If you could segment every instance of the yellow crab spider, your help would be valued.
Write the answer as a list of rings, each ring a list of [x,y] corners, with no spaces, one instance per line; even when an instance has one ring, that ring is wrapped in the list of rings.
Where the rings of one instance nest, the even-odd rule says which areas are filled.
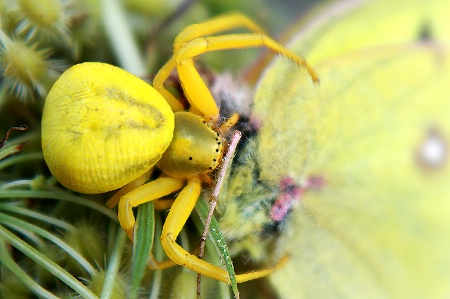
[[[130,191],[121,193],[118,210],[119,223],[132,240],[135,220],[132,209],[140,205],[180,191],[172,205],[164,224],[161,239],[162,246],[168,257],[174,262],[213,279],[230,283],[228,272],[191,254],[176,243],[176,239],[189,217],[200,194],[202,181],[201,175],[209,173],[218,167],[224,150],[223,139],[219,134],[209,127],[203,118],[218,119],[219,111],[210,92],[194,67],[193,58],[206,52],[222,50],[264,46],[291,59],[298,64],[306,67],[315,82],[318,78],[303,59],[266,36],[259,27],[247,18],[238,14],[231,14],[188,27],[180,33],[175,42],[173,56],[156,75],[153,88],[142,80],[116,67],[101,63],[84,63],[73,66],[61,75],[48,94],[42,115],[42,147],[45,160],[50,170],[62,185],[77,192],[90,194],[107,192],[127,185]],[[183,90],[189,102],[198,113],[188,112],[163,85],[174,67],[178,72]],[[237,283],[271,274],[276,268],[274,268],[236,275]],[[248,34],[232,34],[209,37],[203,36],[243,26],[253,32]],[[162,176],[144,184],[155,165],[163,172]]]

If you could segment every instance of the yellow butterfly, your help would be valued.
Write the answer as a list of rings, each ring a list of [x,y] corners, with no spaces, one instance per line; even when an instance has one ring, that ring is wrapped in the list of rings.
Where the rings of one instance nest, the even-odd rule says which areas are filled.
[[[268,69],[261,81],[255,97],[255,114],[264,121],[257,140],[261,180],[276,186],[286,177],[291,177],[300,191],[291,214],[285,214],[285,231],[278,243],[278,250],[291,254],[288,264],[270,277],[274,287],[282,298],[448,298],[450,294],[450,168],[449,153],[450,131],[450,55],[443,29],[450,27],[443,17],[449,6],[445,1],[434,1],[429,5],[416,1],[386,2],[377,1],[360,7],[349,6],[342,17],[316,18],[292,40],[290,47],[311,61],[321,80],[320,85],[312,85],[306,73],[290,68],[288,62],[280,60]],[[305,182],[312,178],[320,178],[322,184],[312,187]],[[332,8],[343,8],[344,2],[340,2]]]

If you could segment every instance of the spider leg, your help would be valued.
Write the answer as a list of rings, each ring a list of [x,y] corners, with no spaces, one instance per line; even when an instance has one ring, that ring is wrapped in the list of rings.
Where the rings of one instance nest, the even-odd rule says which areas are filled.
[[[185,179],[169,178],[160,178],[147,183],[122,196],[119,201],[118,214],[119,223],[126,232],[129,238],[133,241],[133,234],[135,223],[135,219],[132,208],[136,207],[141,204],[155,200],[181,189],[185,183]]]
[[[165,97],[173,109],[180,109],[180,107],[175,107],[177,100],[171,93],[167,91],[163,85],[169,76],[172,70],[176,67],[186,96],[191,105],[195,107],[208,117],[213,119],[218,116],[219,110],[208,88],[195,68],[192,59],[195,57],[207,52],[234,49],[248,48],[265,46],[271,50],[284,56],[301,66],[306,68],[314,82],[318,82],[318,78],[312,67],[307,64],[305,60],[293,52],[278,43],[263,33],[261,29],[255,24],[244,16],[237,14],[233,14],[224,16],[199,24],[195,24],[188,27],[178,35],[174,44],[174,54],[170,60],[164,65],[155,77],[153,87]],[[216,33],[239,27],[245,27],[254,33],[240,34],[231,34],[209,37],[202,37],[206,35]]]
[[[161,270],[165,269],[178,265],[173,261],[169,259],[161,262],[157,261],[153,254],[150,254],[148,265],[148,268],[151,270]],[[198,248],[191,254],[196,255],[197,255],[199,251],[199,248]]]
[[[162,262],[157,261],[153,254],[150,254],[148,265],[148,268],[151,270],[162,270],[178,265],[171,260],[167,260]]]
[[[182,48],[175,54],[176,63],[179,76],[188,101],[206,115],[213,118],[218,115],[218,108],[208,88],[195,68],[193,62],[193,58],[207,52],[236,49],[259,47],[265,47],[288,58],[297,64],[306,68],[314,82],[318,82],[318,78],[312,67],[307,64],[305,60],[290,50],[284,47],[266,35],[261,33],[248,33],[246,34],[233,34],[201,38],[194,39],[184,44]]]
[[[201,186],[201,181],[197,176],[188,180],[188,183],[175,200],[164,224],[161,239],[161,244],[168,257],[177,264],[185,267],[210,278],[230,284],[230,280],[228,272],[222,268],[200,259],[184,249],[179,245],[175,241],[190,215],[200,194]],[[236,282],[242,282],[262,277],[270,274],[283,265],[288,259],[284,258],[274,267],[236,275]]]
[[[130,192],[140,186],[144,184],[150,177],[152,173],[154,168],[153,168],[147,172],[143,175],[137,179],[129,183],[123,187],[107,201],[105,205],[109,208],[111,209],[115,207],[119,202],[121,197],[126,194]]]
[[[183,107],[179,102],[164,86],[165,81],[168,79],[172,71],[177,65],[175,58],[177,52],[183,47],[185,43],[193,39],[237,28],[245,28],[252,32],[258,32],[262,33],[265,31],[244,15],[237,13],[232,13],[217,17],[199,24],[194,24],[187,27],[177,36],[174,42],[174,55],[159,71],[155,77],[153,83],[153,87],[166,98],[173,111],[182,111]],[[214,102],[210,102],[208,107],[200,111],[209,116],[216,116],[218,113],[218,109]],[[199,81],[200,76],[194,80]]]
[[[237,113],[233,113],[230,118],[220,125],[219,130],[224,133],[223,134],[227,135],[229,131],[239,120],[239,114]]]
[[[153,87],[164,97],[171,107],[174,112],[183,111],[184,109],[183,105],[178,101],[174,95],[167,90],[164,86],[164,84],[167,80],[171,74],[172,70],[176,68],[176,61],[173,55],[169,60],[158,72],[154,78],[153,83]]]
[[[255,23],[247,17],[239,13],[230,13],[210,19],[210,20],[197,24],[193,24],[187,27],[182,31],[178,34],[174,42],[174,51],[175,53],[187,42],[196,38],[214,34],[238,28],[245,28],[252,32],[257,32],[264,33],[265,31]]]

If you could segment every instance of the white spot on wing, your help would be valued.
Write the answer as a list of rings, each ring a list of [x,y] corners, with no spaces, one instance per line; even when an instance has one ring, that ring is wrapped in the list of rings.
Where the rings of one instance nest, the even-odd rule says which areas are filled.
[[[438,129],[432,126],[427,132],[425,137],[419,146],[417,154],[420,165],[425,168],[430,169],[436,169],[442,167],[445,163],[447,159],[448,155],[448,148],[447,141]]]

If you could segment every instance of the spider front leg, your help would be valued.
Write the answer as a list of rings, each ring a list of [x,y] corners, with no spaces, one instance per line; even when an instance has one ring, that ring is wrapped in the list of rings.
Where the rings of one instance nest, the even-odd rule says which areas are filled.
[[[178,34],[174,42],[174,51],[175,53],[187,42],[196,38],[202,37],[238,28],[245,28],[252,32],[257,32],[264,33],[265,31],[259,26],[247,17],[239,13],[231,13],[226,15],[218,16],[206,21],[199,24],[193,24],[187,27]]]
[[[201,37],[237,28],[245,28],[253,32],[264,33],[264,30],[246,16],[238,13],[232,13],[214,18],[199,24],[193,24],[187,27],[178,34],[174,42],[174,54],[170,60],[162,67],[154,78],[153,85],[155,89],[166,98],[173,111],[180,111],[184,110],[181,104],[164,86],[165,81],[168,79],[173,69],[177,68],[177,62],[175,58],[176,54],[185,44],[191,40]],[[215,116],[218,114],[218,109],[211,96],[211,101],[205,104],[207,107],[199,109],[204,115]],[[197,77],[194,81],[199,81]],[[204,91],[203,87],[200,88]]]
[[[126,232],[131,241],[133,239],[133,235],[135,223],[135,218],[132,209],[144,203],[149,202],[170,194],[182,188],[185,182],[185,179],[169,178],[159,178],[155,180],[138,187],[132,191],[124,195],[120,199],[118,209],[118,215],[119,223]]]
[[[174,97],[168,91],[164,90],[161,80],[170,73],[169,69],[176,66],[181,83],[186,96],[191,105],[195,107],[208,117],[215,118],[218,116],[219,110],[208,88],[195,68],[193,58],[205,53],[215,51],[236,49],[260,47],[266,47],[273,51],[286,57],[300,66],[305,67],[314,82],[318,82],[318,76],[309,64],[302,58],[264,34],[260,33],[249,33],[247,34],[233,34],[218,36],[198,38],[185,43],[174,55],[155,77],[154,86],[165,96]]]
[[[247,34],[232,34],[212,37],[198,38],[186,43],[175,55],[177,70],[188,100],[193,106],[197,108],[207,116],[212,117],[217,115],[218,109],[210,92],[195,68],[193,62],[193,58],[207,52],[236,49],[259,47],[266,47],[273,51],[282,55],[301,66],[305,67],[314,82],[318,82],[318,78],[312,67],[307,64],[305,60],[293,52],[279,44],[275,41],[264,34],[260,33],[249,33]]]
[[[167,80],[171,74],[172,70],[176,68],[176,61],[173,55],[169,60],[158,72],[155,77],[153,81],[153,87],[164,97],[171,107],[174,112],[182,111],[185,110],[183,106],[178,99],[164,87],[164,84]]]
[[[184,226],[192,211],[199,197],[201,189],[201,181],[197,176],[188,180],[188,184],[180,193],[175,200],[164,224],[161,239],[161,243],[164,250],[168,257],[177,264],[192,270],[210,278],[230,284],[230,279],[227,271],[219,267],[200,259],[188,252],[175,242],[181,230]],[[240,283],[265,276],[270,274],[283,265],[288,259],[284,258],[274,267],[237,275],[235,280]]]
[[[219,110],[208,88],[195,68],[192,60],[185,60],[180,63],[190,70],[189,74],[190,78],[187,82],[182,80],[180,73],[179,73],[181,85],[190,104],[196,108],[205,115],[211,118],[215,118],[219,115]],[[179,62],[174,54],[170,59],[158,72],[153,81],[153,86],[168,102],[174,112],[183,111],[184,108],[174,95],[167,90],[163,85],[170,75],[173,69],[177,68],[179,70]],[[204,95],[198,100],[194,99],[195,95],[196,94]],[[193,94],[192,90],[196,90],[195,94]]]

